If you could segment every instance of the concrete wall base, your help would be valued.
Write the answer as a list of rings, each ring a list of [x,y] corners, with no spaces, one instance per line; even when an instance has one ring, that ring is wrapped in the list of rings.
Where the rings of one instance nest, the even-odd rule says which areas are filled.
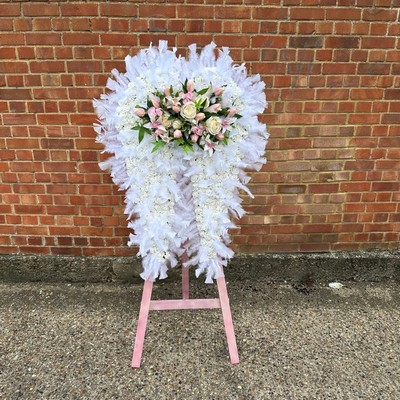
[[[302,282],[306,284],[319,283],[334,281],[377,281],[392,280],[400,282],[400,251],[372,250],[364,251],[321,253],[295,253],[240,255],[235,256],[226,270],[227,279],[242,280],[260,280],[268,282]],[[137,257],[87,257],[20,255],[0,255],[0,281],[13,282],[30,282],[34,281],[49,282],[110,282],[131,283],[141,281],[139,275],[142,269],[140,261]],[[178,279],[179,271],[172,270],[169,274],[169,279]]]

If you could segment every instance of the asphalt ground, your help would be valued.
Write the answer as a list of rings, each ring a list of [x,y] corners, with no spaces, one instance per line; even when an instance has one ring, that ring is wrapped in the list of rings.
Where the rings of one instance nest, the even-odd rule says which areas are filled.
[[[0,283],[0,400],[24,399],[208,399],[400,399],[400,296],[398,283],[389,281],[376,283],[352,282],[339,289],[331,289],[326,284],[311,286],[242,281],[231,281],[228,286],[241,364],[230,365],[220,310],[151,311],[147,332],[141,369],[131,369],[130,364],[135,331],[141,296],[142,285],[43,283]],[[180,294],[179,281],[156,283],[153,298],[177,298]],[[197,280],[191,283],[191,296],[196,297],[215,297],[216,287]]]

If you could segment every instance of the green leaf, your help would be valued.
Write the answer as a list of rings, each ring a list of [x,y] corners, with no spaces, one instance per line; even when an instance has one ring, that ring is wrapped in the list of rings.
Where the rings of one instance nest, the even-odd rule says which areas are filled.
[[[154,146],[152,150],[152,153],[156,151],[160,148],[164,146],[167,143],[165,142],[164,142],[160,140],[161,141],[153,142]]]
[[[184,150],[185,154],[188,154],[190,150],[191,151],[194,152],[193,146],[190,144],[186,142],[183,146],[183,152]]]
[[[186,78],[185,82],[183,84],[183,88],[186,93],[187,91],[187,87],[188,79]]]
[[[136,130],[140,130],[142,127],[139,125],[136,126],[131,129]]]
[[[209,89],[210,88],[205,88],[197,92],[199,95],[202,95],[206,93]]]
[[[138,134],[139,139],[139,143],[141,143],[141,141],[142,141],[144,137],[145,131],[146,128],[140,127],[139,132],[139,136]]]
[[[235,117],[238,118],[242,118],[242,115],[239,114],[235,114]]]

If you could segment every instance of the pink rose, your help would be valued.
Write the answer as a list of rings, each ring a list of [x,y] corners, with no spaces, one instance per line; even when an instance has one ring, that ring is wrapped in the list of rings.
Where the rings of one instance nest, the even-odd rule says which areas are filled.
[[[174,138],[181,138],[182,136],[182,134],[181,130],[175,130],[173,133]]]
[[[180,106],[176,105],[173,105],[172,108],[175,113],[180,113],[181,109]]]
[[[223,140],[224,138],[224,134],[222,133],[217,133],[215,137],[219,140]]]
[[[142,108],[134,108],[133,111],[137,116],[142,117],[145,115],[145,110]]]
[[[190,137],[191,141],[195,143],[196,142],[198,141],[199,137],[198,135],[194,134],[193,133]]]

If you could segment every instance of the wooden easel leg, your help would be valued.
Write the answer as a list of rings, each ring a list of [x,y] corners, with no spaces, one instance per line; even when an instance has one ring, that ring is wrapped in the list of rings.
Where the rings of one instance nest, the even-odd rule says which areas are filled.
[[[182,299],[189,299],[189,268],[187,267],[183,267],[183,264],[182,267]],[[182,264],[188,260],[187,252],[182,255]]]
[[[153,286],[153,282],[147,279],[144,284],[143,292],[138,321],[134,348],[131,367],[134,368],[138,368],[140,367],[145,335],[148,317],[150,305],[152,290]]]
[[[232,364],[239,364],[239,359],[238,352],[234,330],[231,312],[227,290],[224,276],[217,279],[217,284],[221,306],[225,329],[228,347],[230,358]]]

